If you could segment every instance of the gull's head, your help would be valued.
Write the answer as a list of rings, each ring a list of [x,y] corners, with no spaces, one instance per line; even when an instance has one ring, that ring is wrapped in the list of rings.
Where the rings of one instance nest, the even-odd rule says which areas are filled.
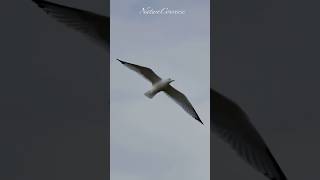
[[[174,80],[170,78],[168,79],[169,83],[170,83],[174,81]]]

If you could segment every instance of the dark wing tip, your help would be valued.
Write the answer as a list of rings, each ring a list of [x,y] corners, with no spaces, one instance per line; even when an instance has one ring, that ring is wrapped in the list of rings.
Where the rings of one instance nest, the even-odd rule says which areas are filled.
[[[115,59],[118,60],[120,63],[125,64],[127,63],[119,59]]]
[[[282,170],[277,162],[268,148],[266,148],[266,151],[271,159],[273,163],[273,164],[275,167],[279,175],[279,178],[281,179],[275,178],[273,179],[276,180],[287,180],[287,177],[286,176]]]
[[[195,112],[195,117],[194,118],[199,121],[203,126],[204,124],[201,120],[199,116],[193,107],[194,114]]]
[[[40,0],[31,0],[37,5],[39,5],[37,6],[43,9],[48,13],[50,12],[46,11],[47,8],[51,6],[56,7],[65,8],[69,8],[71,7],[64,6],[56,3],[48,2],[50,1]]]
[[[195,119],[199,121],[203,126],[204,124],[201,120],[199,116],[195,117]]]

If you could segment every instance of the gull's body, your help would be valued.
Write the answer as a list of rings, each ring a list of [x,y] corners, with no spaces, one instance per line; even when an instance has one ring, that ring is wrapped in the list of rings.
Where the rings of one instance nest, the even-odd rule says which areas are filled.
[[[152,89],[145,93],[146,96],[150,98],[154,98],[152,97],[154,96],[158,93],[165,90],[168,86],[169,88],[169,84],[173,81],[170,79],[166,79],[162,80],[162,79],[160,80],[154,84],[152,85]]]
[[[134,64],[130,63],[117,59],[122,64],[141,75],[146,79],[152,83],[152,87],[151,90],[147,91],[145,94],[148,98],[152,98],[158,93],[162,91],[168,95],[171,98],[179,105],[190,115],[201,123],[203,124],[194,108],[185,95],[180,92],[171,86],[170,83],[175,81],[169,78],[167,79],[162,79],[155,73],[154,73],[152,69]]]
[[[216,134],[226,142],[239,154],[239,156],[257,170],[272,180],[285,180],[287,179],[263,139],[255,128],[250,122],[248,117],[244,111],[237,105],[233,102],[217,92],[211,89],[211,99],[212,97],[211,107],[213,108],[211,122],[211,131]]]
[[[219,136],[228,143],[232,145],[232,147],[243,159],[260,172],[264,174],[272,180],[286,180],[286,178],[264,142],[262,138],[254,127],[249,121],[248,117],[241,109],[241,108],[231,101],[213,90],[211,90],[212,98],[213,102],[211,104],[213,110],[211,122],[211,131]],[[51,16],[75,30],[79,31],[96,42],[100,46],[105,48],[109,53],[110,40],[109,36],[110,32],[110,22],[109,17],[99,15],[94,13],[41,0],[33,0],[38,6]],[[166,87],[170,87],[171,92],[167,93],[170,97],[169,93],[179,95],[181,99],[187,98],[184,95],[170,86],[170,79],[162,80],[153,85],[152,89],[144,94],[147,96],[153,96],[161,91]],[[186,111],[190,111],[196,119],[200,119],[192,109],[189,106],[183,107]],[[178,103],[180,102],[173,98]]]

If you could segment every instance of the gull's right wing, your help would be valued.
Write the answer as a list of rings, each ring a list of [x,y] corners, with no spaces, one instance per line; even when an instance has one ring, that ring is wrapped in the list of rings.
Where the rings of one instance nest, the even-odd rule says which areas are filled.
[[[211,125],[211,131],[216,134],[220,137],[232,147],[240,156],[244,160],[257,170],[272,180],[288,180],[284,174],[262,138],[254,127],[249,121],[249,119],[245,112],[237,105],[235,103],[218,93],[211,89],[211,93],[212,99],[211,106],[213,110],[212,112]]]
[[[190,102],[184,94],[174,88],[170,85],[163,91],[170,97],[179,105],[190,115],[197,120],[202,124],[204,124],[203,123],[195,110]]]

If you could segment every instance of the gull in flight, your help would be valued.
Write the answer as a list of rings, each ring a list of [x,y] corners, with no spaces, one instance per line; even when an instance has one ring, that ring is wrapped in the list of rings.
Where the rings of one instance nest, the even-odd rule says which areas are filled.
[[[83,10],[78,9],[53,3],[48,1],[40,0],[31,0],[35,3],[48,14],[60,22],[64,23],[69,27],[84,34],[91,39],[97,44],[101,47],[105,48],[105,49],[109,50],[110,38],[109,33],[110,35],[110,21],[109,17],[104,16]]]
[[[212,132],[216,134],[231,146],[239,155],[239,156],[257,170],[262,173],[271,180],[288,180],[276,161],[263,139],[253,125],[251,124],[247,115],[239,106],[232,101],[222,95],[214,90],[211,89],[211,94],[212,98],[211,103],[211,107],[213,108],[210,128]]]
[[[145,94],[148,98],[152,98],[158,93],[162,91],[164,92],[171,98],[179,105],[190,115],[201,123],[203,124],[203,123],[196,112],[192,105],[184,94],[180,92],[170,85],[170,83],[174,81],[170,78],[166,79],[162,79],[155,73],[154,73],[152,69],[145,67],[133,64],[117,59],[122,64],[141,75],[146,79],[152,83],[152,89],[146,92]]]
[[[244,160],[257,170],[265,175],[272,180],[285,180],[287,179],[269,150],[264,141],[252,124],[251,124],[247,115],[241,108],[232,101],[215,91],[211,90],[212,101],[211,104],[211,108],[213,108],[211,122],[211,132],[216,134],[231,146],[240,156]],[[109,52],[110,40],[110,22],[109,17],[100,15],[90,12],[42,0],[31,0],[35,3],[49,15],[71,28],[80,32],[94,40],[94,42]],[[200,118],[196,114],[190,103],[188,103],[192,109],[191,114],[193,116],[201,122]],[[180,94],[181,99],[185,99],[189,102],[185,96],[168,84],[173,89]],[[149,92],[148,95],[152,96],[154,93]],[[148,68],[147,69],[154,74],[152,70]],[[182,107],[190,114],[183,105]],[[132,68],[138,65],[131,65]],[[129,62],[127,65],[130,68]],[[139,70],[138,73],[142,74]],[[136,68],[137,71],[140,68]],[[145,67],[137,66],[143,68]]]

